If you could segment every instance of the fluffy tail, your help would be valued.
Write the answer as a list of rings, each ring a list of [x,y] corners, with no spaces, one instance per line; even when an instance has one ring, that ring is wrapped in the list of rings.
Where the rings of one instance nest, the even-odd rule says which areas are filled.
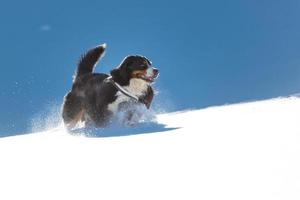
[[[77,69],[74,77],[74,81],[77,77],[90,73],[92,73],[96,64],[98,63],[96,62],[100,59],[104,52],[106,47],[106,44],[102,44],[102,45],[97,46],[89,50],[84,54],[81,57],[77,66]]]

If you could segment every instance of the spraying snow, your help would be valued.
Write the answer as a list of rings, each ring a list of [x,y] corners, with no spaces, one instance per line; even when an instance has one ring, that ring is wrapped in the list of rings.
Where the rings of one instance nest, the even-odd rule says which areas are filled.
[[[99,131],[106,136],[100,134],[93,137],[73,136],[61,128],[28,135],[0,138],[0,155],[1,160],[0,171],[0,199],[114,199],[231,199],[260,199],[264,200],[289,199],[300,199],[300,131],[299,127],[300,105],[300,98],[292,97],[255,102],[158,115],[157,120],[158,125],[150,124],[151,131],[147,131],[149,127],[143,126],[138,130],[145,134],[137,134],[137,130],[105,129]]]

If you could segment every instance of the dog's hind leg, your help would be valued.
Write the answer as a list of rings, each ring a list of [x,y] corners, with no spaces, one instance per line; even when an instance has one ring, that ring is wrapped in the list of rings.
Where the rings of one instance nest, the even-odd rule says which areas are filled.
[[[74,127],[81,119],[84,113],[83,103],[81,98],[71,92],[70,92],[64,97],[64,101],[62,109],[62,117],[65,124],[68,129],[70,129]]]

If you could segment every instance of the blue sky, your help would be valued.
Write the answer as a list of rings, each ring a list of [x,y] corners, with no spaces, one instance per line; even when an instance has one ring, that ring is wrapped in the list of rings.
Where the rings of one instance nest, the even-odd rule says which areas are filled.
[[[192,108],[201,108],[209,106],[290,95],[300,92],[300,22],[300,1],[223,1],[219,0],[203,1],[139,1],[135,0],[123,1],[30,1],[1,1],[0,20],[1,27],[0,36],[1,73],[0,95],[1,110],[0,115],[0,135],[12,134],[25,132],[31,119],[53,104],[60,104],[64,95],[70,87],[73,73],[80,54],[89,48],[104,42],[108,44],[106,55],[96,68],[97,72],[106,72],[118,65],[127,54],[142,54],[149,58],[160,70],[161,74],[155,86],[160,91],[155,103],[171,111]]]

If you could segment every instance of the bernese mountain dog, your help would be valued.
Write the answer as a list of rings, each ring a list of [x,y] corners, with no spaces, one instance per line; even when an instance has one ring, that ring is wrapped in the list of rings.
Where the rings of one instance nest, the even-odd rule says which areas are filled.
[[[104,53],[107,44],[103,44],[91,49],[81,56],[73,80],[73,84],[71,90],[65,95],[62,107],[62,118],[67,128],[72,129],[81,121],[85,123],[85,125],[90,126],[103,127],[108,125],[115,114],[121,111],[125,113],[124,117],[124,121],[129,122],[133,119],[134,113],[136,112],[135,105],[143,105],[149,110],[154,95],[154,91],[151,85],[159,74],[157,69],[151,66],[152,64],[150,60],[143,56],[137,55],[130,55],[124,58],[122,62],[115,69],[111,70],[110,75],[102,73],[93,73],[94,69],[98,61]]]

